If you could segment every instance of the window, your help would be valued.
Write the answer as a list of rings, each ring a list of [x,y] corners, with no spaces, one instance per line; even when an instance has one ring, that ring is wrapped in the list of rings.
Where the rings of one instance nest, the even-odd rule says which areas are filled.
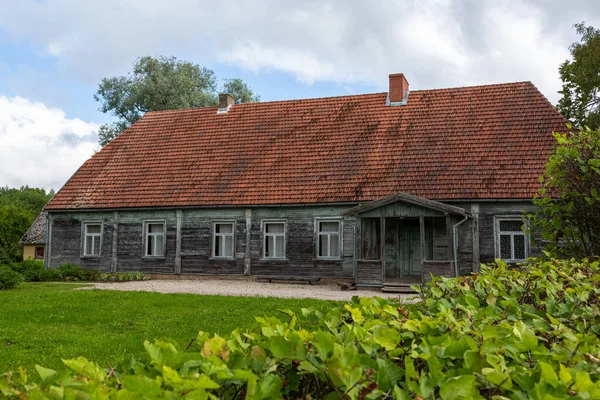
[[[341,222],[336,220],[317,220],[317,258],[322,259],[337,259],[341,258]]]
[[[234,258],[234,222],[215,222],[213,225],[213,251],[212,253],[213,257],[224,258]]]
[[[512,218],[500,218],[496,219],[496,253],[499,258],[508,262],[515,262],[524,261],[528,255],[528,238],[526,234],[522,229],[524,223],[521,218],[517,217]]]
[[[35,258],[38,259],[43,259],[44,257],[44,247],[35,247]]]
[[[285,245],[286,223],[282,221],[280,222],[264,222],[263,227],[263,258],[268,259],[285,259]]]
[[[145,224],[145,257],[164,257],[165,237],[165,221],[146,221]]]
[[[102,223],[83,223],[84,231],[83,256],[100,256],[101,245],[102,229]]]

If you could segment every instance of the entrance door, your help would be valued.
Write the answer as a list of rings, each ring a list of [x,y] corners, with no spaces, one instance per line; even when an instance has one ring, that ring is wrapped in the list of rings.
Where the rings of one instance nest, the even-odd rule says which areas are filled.
[[[399,237],[400,257],[400,265],[402,276],[410,276],[421,275],[422,268],[421,263],[420,227],[418,220],[404,219],[400,227]]]

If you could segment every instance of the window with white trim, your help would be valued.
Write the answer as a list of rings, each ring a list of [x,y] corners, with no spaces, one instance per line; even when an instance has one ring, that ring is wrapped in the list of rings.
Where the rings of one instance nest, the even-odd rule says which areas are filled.
[[[214,222],[213,225],[212,256],[216,258],[234,258],[234,222]]]
[[[512,218],[496,218],[496,253],[497,257],[507,262],[518,262],[525,261],[528,256],[529,238],[523,229],[524,223],[520,217],[516,217]]]
[[[268,259],[284,259],[286,247],[285,239],[286,233],[286,223],[282,221],[278,221],[276,222],[272,221],[263,223],[263,258]]]
[[[84,236],[83,251],[83,256],[100,256],[101,245],[102,229],[102,223],[95,222],[91,223],[83,223]]]
[[[165,253],[165,237],[166,225],[164,221],[146,221],[145,224],[145,253],[144,253],[146,257],[163,257]]]
[[[317,220],[317,258],[322,259],[337,259],[341,258],[341,221],[337,220]]]

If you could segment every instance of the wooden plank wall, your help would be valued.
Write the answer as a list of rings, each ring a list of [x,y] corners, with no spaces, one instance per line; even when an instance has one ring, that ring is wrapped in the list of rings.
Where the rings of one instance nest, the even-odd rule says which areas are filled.
[[[356,219],[352,217],[342,219],[338,216],[347,206],[328,207],[282,207],[246,209],[195,209],[181,210],[180,244],[181,274],[243,275],[247,250],[250,255],[250,271],[253,275],[324,277],[353,277],[353,252],[354,246],[353,229]],[[151,210],[140,211],[54,213],[51,241],[52,253],[48,264],[52,269],[68,262],[87,268],[93,268],[109,272],[111,268],[111,261],[116,254],[116,271],[139,271],[170,274],[176,272],[177,240],[177,210]],[[315,250],[315,217],[330,218],[339,218],[343,225],[343,257],[339,260],[317,260]],[[261,221],[270,219],[285,220],[287,228],[286,237],[286,260],[263,260],[262,255],[263,238]],[[231,221],[235,223],[235,255],[233,259],[213,259],[212,254],[212,223],[216,220]],[[166,239],[165,256],[160,258],[143,258],[143,220],[165,220],[166,226]],[[81,230],[82,221],[103,221],[103,232],[101,257],[81,258],[82,235]],[[250,247],[247,249],[247,233],[246,214],[249,210],[251,224],[249,239]],[[113,229],[117,225],[117,240],[113,241]],[[117,244],[116,253],[113,253],[113,242]]]
[[[481,263],[488,263],[493,262],[496,256],[495,252],[494,233],[494,216],[522,216],[523,212],[532,212],[537,208],[529,202],[496,202],[492,203],[484,202],[479,202],[479,225],[480,259]],[[534,256],[540,255],[541,249],[538,245],[531,245],[531,255]],[[540,233],[534,232],[533,235],[537,243],[541,243]]]

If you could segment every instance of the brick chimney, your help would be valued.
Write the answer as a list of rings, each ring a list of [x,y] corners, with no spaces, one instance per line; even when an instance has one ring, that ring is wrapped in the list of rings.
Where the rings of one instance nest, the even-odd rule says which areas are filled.
[[[219,98],[218,113],[226,113],[229,109],[235,102],[233,96],[223,93],[219,93]]]
[[[388,95],[389,105],[398,105],[405,104],[405,96],[407,99],[409,88],[409,84],[405,77],[403,73],[399,73],[395,74],[389,74],[389,91]]]

